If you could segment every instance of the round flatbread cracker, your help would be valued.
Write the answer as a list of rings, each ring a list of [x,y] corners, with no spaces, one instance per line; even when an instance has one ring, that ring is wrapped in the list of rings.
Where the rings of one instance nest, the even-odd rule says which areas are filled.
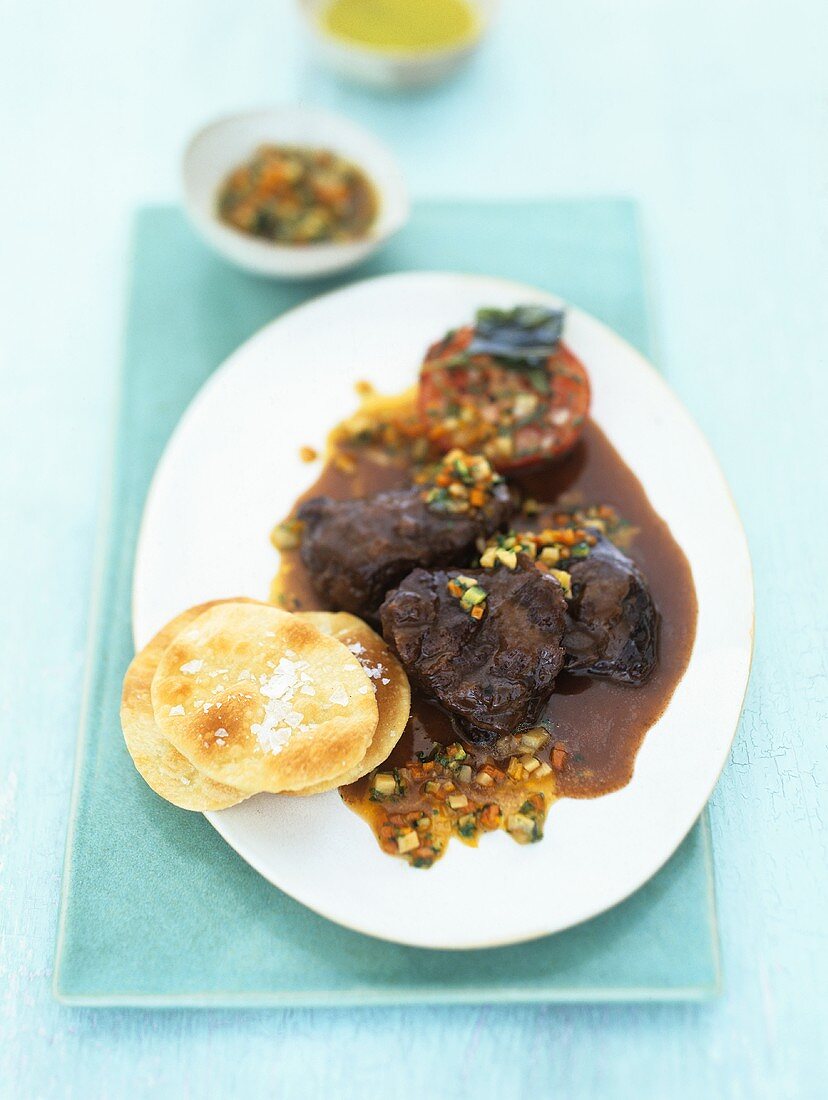
[[[215,606],[200,616],[173,641],[161,658],[151,686],[153,709],[160,728],[176,749],[213,780],[250,792],[294,790],[334,778],[362,760],[378,723],[378,709],[369,677],[347,647],[291,614],[268,605],[232,603]]]
[[[323,633],[331,635],[347,646],[365,670],[373,685],[379,714],[378,724],[364,757],[350,769],[335,778],[294,792],[298,795],[315,794],[354,782],[384,762],[399,740],[410,716],[410,685],[405,671],[382,637],[359,618],[346,612],[297,612],[296,617],[311,624]]]
[[[133,659],[124,678],[121,708],[121,722],[126,745],[138,772],[156,794],[180,808],[202,812],[230,807],[249,797],[249,793],[213,781],[196,768],[170,744],[155,721],[150,694],[151,683],[161,656],[178,634],[214,604],[210,602],[196,606],[180,614],[162,629]]]

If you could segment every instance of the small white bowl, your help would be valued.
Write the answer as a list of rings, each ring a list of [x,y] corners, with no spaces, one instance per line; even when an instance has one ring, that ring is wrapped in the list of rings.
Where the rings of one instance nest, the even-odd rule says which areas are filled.
[[[365,46],[333,36],[324,29],[319,16],[330,0],[299,0],[299,5],[311,34],[318,53],[331,69],[346,77],[370,86],[401,90],[432,85],[452,75],[475,51],[493,19],[500,0],[468,0],[469,6],[474,10],[478,23],[474,36],[455,46],[440,47],[429,50],[407,51]]]
[[[185,209],[191,221],[204,240],[231,262],[249,271],[279,279],[299,279],[319,277],[353,267],[366,259],[406,223],[411,208],[403,175],[391,151],[373,135],[346,118],[318,110],[297,106],[256,110],[219,119],[199,130],[190,142],[181,161]],[[358,165],[376,188],[379,204],[376,220],[365,238],[346,242],[288,245],[266,241],[230,227],[220,220],[217,210],[217,192],[229,173],[252,156],[258,146],[264,143],[293,145],[329,149]]]

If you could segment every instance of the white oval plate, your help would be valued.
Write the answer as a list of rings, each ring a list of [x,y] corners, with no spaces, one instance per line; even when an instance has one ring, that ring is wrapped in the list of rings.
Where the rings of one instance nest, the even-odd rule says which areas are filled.
[[[698,629],[690,664],[665,714],[646,736],[629,786],[600,800],[561,800],[551,808],[543,842],[520,848],[503,833],[487,836],[476,851],[455,841],[436,867],[423,873],[381,853],[367,824],[345,807],[336,792],[307,798],[263,795],[207,817],[229,844],[262,875],[304,904],[344,926],[388,940],[431,948],[473,948],[518,942],[564,929],[608,909],[635,891],[665,863],[697,819],[727,758],[746,688],[752,648],[753,602],[750,559],[742,528],[724,480],[706,441],[661,377],[638,353],[598,321],[570,307],[565,338],[592,375],[595,418],[639,478],[691,562],[699,603]],[[446,330],[470,319],[478,306],[561,302],[537,289],[496,279],[452,274],[415,273],[367,280],[309,302],[268,325],[233,354],[199,392],[168,443],[149,493],[139,541],[134,584],[134,633],[137,647],[182,609],[206,599],[242,594],[265,598],[277,564],[268,532],[315,475],[297,457],[301,444],[322,445],[327,429],[355,407],[353,383],[366,378],[388,393],[410,386],[427,345]]]

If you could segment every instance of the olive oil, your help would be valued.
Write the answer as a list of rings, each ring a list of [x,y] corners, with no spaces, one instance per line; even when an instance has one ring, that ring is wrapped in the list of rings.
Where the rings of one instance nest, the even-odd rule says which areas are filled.
[[[457,46],[473,38],[479,29],[479,20],[468,0],[332,0],[323,10],[320,19],[323,29],[333,37],[376,50],[392,52],[421,52]]]

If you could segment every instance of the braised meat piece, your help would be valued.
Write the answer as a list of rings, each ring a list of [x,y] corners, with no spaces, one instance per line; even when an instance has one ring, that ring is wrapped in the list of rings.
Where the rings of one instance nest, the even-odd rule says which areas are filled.
[[[477,538],[488,536],[506,524],[515,508],[507,486],[501,482],[493,487],[484,505],[465,512],[450,512],[427,502],[420,487],[382,492],[368,498],[338,502],[326,497],[313,498],[301,507],[297,516],[304,525],[301,556],[311,575],[316,591],[331,609],[348,611],[363,617],[373,617],[388,591],[418,565],[425,567],[443,566],[471,559]]]
[[[411,680],[453,715],[461,735],[472,742],[484,744],[531,725],[551,693],[565,657],[560,643],[566,626],[566,608],[561,584],[520,557],[514,569],[414,570],[387,597],[380,610],[383,635],[396,650]]]
[[[589,674],[632,685],[643,684],[652,672],[657,658],[658,616],[646,580],[635,564],[607,539],[600,538],[587,557],[568,566],[572,580],[572,598],[569,602],[567,628],[563,643],[567,654],[565,667],[568,672]]]

